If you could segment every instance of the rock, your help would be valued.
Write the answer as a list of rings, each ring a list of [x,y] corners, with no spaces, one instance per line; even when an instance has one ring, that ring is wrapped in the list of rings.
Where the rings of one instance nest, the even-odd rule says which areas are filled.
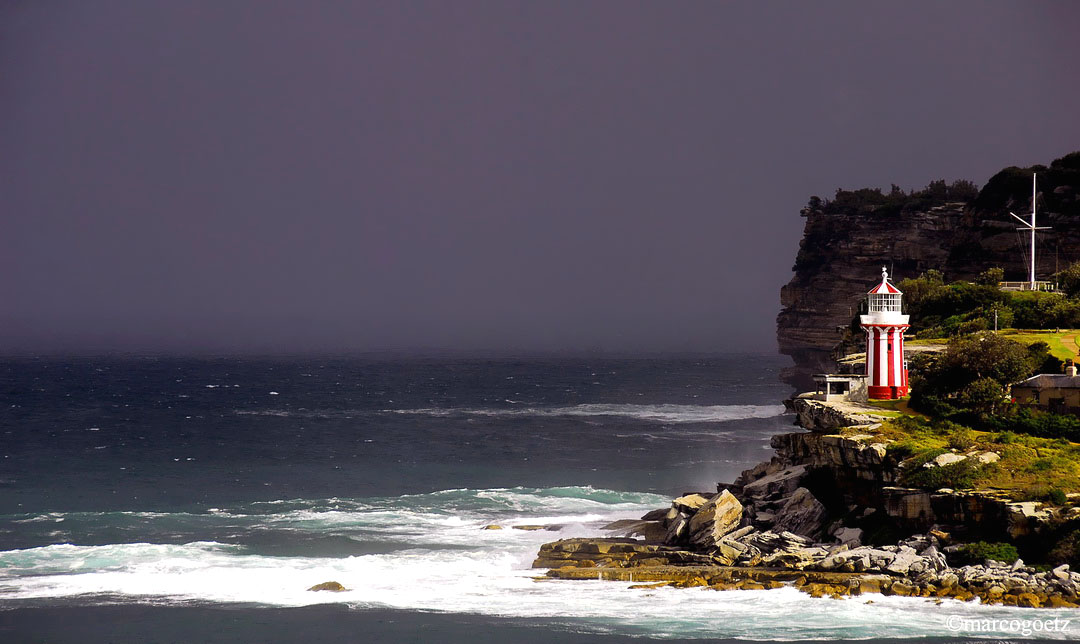
[[[720,565],[731,565],[735,562],[745,553],[749,550],[749,546],[724,538],[722,538],[713,552],[713,555],[717,560]]]
[[[807,468],[803,465],[797,465],[763,477],[743,487],[743,497],[762,499],[781,497],[791,495],[800,487],[800,483],[806,476]]]
[[[884,451],[840,435],[801,432],[773,436],[769,444],[777,450],[778,458],[789,464],[806,466],[808,470],[827,469],[834,479],[848,486],[867,481],[888,485],[894,484],[898,480],[899,472],[892,460],[886,457]]]
[[[827,511],[823,504],[819,501],[805,488],[798,488],[779,511],[773,526],[773,530],[787,531],[813,539],[819,537],[823,532],[827,519]]]
[[[1000,460],[1000,455],[991,451],[985,451],[973,455],[974,458],[983,464],[987,464],[996,462]]]
[[[703,549],[709,549],[717,546],[721,538],[738,527],[742,518],[743,506],[729,491],[725,490],[712,498],[705,504],[700,507],[690,520],[689,527],[689,542],[693,545]]]
[[[797,415],[797,422],[800,426],[815,432],[832,432],[840,428],[863,425],[869,425],[881,421],[884,417],[878,409],[869,406],[843,402],[826,402],[815,400],[806,395],[802,395],[792,399],[784,401],[785,406]]]
[[[885,568],[885,571],[895,574],[902,575],[906,575],[916,563],[921,563],[923,559],[913,552],[913,551],[899,552]]]
[[[1051,570],[1051,573],[1054,577],[1063,581],[1070,581],[1069,568],[1069,564],[1063,564]]]
[[[338,582],[334,581],[328,581],[313,586],[307,589],[309,591],[320,591],[343,592],[348,590]]]
[[[841,528],[835,532],[834,536],[839,543],[851,546],[860,546],[863,533],[863,529],[844,527],[846,528]]]
[[[648,512],[639,519],[645,521],[660,521],[664,520],[670,508],[661,508]]]
[[[512,527],[511,525],[512,529],[526,531],[537,531],[547,529],[551,529],[550,527],[541,525],[516,525]]]
[[[775,457],[769,461],[759,463],[753,467],[740,473],[733,484],[736,491],[742,489],[746,485],[763,477],[772,474],[785,468],[785,466],[779,459]],[[721,491],[719,487],[717,492]]]
[[[502,526],[494,524],[489,524],[480,529],[485,530],[503,530]]]
[[[1012,540],[1042,532],[1054,523],[1054,513],[1049,509],[1039,509],[1040,504],[1035,502],[1006,503],[1007,521],[1007,531]]]
[[[672,501],[672,507],[678,511],[691,515],[695,513],[704,505],[709,501],[710,497],[697,493],[692,493],[677,498]]]
[[[886,513],[891,517],[905,523],[919,525],[931,522],[935,515],[930,503],[930,494],[924,490],[907,488],[891,487],[884,487],[880,490],[884,497],[884,505]]]
[[[655,543],[662,543],[666,540],[667,530],[660,521],[650,521],[630,519],[626,519],[613,522],[606,525],[600,529],[615,533],[621,536],[639,536],[644,538],[646,542]]]
[[[664,543],[671,545],[676,545],[685,544],[688,540],[691,515],[677,510],[674,518],[670,519],[664,539]]]
[[[740,540],[754,533],[756,529],[752,526],[746,526],[733,531],[726,536],[725,539],[732,540]]]
[[[786,551],[779,551],[762,558],[762,564],[768,567],[777,567],[801,570],[812,564],[820,562],[824,553],[822,550],[804,549],[806,550]]]
[[[923,467],[931,468],[934,467],[940,467],[959,462],[966,459],[965,457],[954,453],[948,452],[941,454],[932,460],[924,464]]]

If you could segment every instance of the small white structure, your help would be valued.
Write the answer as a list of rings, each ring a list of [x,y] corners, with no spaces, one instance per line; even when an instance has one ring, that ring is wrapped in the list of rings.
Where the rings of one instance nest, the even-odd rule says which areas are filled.
[[[867,402],[868,398],[867,383],[868,377],[863,374],[814,374],[813,378],[817,387],[813,399],[826,402]]]

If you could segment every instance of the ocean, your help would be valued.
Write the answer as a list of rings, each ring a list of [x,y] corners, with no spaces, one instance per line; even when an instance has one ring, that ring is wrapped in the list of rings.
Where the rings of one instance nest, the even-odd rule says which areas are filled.
[[[0,642],[287,642],[316,637],[322,641],[622,641],[642,638],[776,640],[1019,637],[1007,627],[980,633],[956,632],[948,618],[1018,619],[1080,618],[1080,611],[1044,611],[889,597],[818,600],[791,589],[718,593],[707,589],[634,589],[624,582],[544,580],[530,565],[541,543],[572,536],[603,536],[602,525],[668,505],[673,495],[710,490],[770,455],[769,436],[794,429],[780,402],[792,392],[777,379],[787,360],[773,355],[729,355],[685,358],[530,357],[517,359],[252,357],[193,358],[155,357],[6,358],[0,371]],[[312,592],[306,588],[330,580],[343,584],[346,593]],[[1079,626],[1041,636],[1080,637]]]

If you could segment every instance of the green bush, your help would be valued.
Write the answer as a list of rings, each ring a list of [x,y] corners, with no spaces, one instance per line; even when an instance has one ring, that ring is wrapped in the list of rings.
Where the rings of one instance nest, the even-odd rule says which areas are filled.
[[[1067,497],[1065,492],[1059,488],[1053,487],[1047,484],[1041,482],[1032,484],[1019,491],[1017,498],[1023,501],[1034,501],[1050,503],[1054,505],[1061,506],[1067,504]]]
[[[1004,445],[1007,445],[1016,442],[1017,438],[1016,434],[1010,431],[1004,431],[994,436],[993,441],[994,442]]]
[[[952,431],[947,438],[948,446],[953,449],[962,450],[966,450],[970,448],[975,444],[976,436],[975,432],[965,427],[961,427]]]
[[[1057,414],[1030,408],[1024,407],[1006,415],[992,416],[985,419],[985,426],[1002,432],[997,441],[1003,443],[1009,442],[1000,438],[1007,435],[1013,443],[1018,439],[1017,434],[1023,434],[1045,438],[1060,438],[1080,443],[1080,418],[1072,415]]]
[[[976,481],[982,474],[982,467],[971,461],[974,459],[966,459],[947,465],[929,468],[924,468],[920,465],[916,468],[909,470],[903,481],[910,486],[933,490],[942,488],[967,489],[974,487]]]
[[[999,267],[994,267],[982,272],[975,278],[974,282],[979,285],[992,286],[997,287],[999,283],[1004,280],[1004,270]]]
[[[961,564],[980,564],[986,560],[993,560],[1008,563],[1013,563],[1019,558],[1019,554],[1012,544],[999,542],[991,543],[980,541],[963,545],[958,553]]]
[[[1051,567],[1067,562],[1073,567],[1080,567],[1080,529],[1076,529],[1074,524],[1066,526],[1058,533],[1053,541],[1054,545],[1047,554],[1046,559]]]

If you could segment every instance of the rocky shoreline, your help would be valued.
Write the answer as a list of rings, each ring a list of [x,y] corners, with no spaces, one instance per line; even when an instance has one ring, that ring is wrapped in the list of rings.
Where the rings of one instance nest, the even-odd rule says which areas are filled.
[[[874,441],[875,408],[849,409],[850,405],[825,403],[798,397],[785,403],[807,431],[773,436],[774,458],[743,472],[733,483],[719,484],[717,493],[689,493],[673,500],[670,507],[604,526],[613,538],[565,539],[542,545],[533,566],[555,579],[598,579],[636,583],[640,587],[709,587],[717,590],[768,589],[793,586],[816,597],[838,597],[868,593],[959,600],[1027,607],[1080,607],[1080,574],[1063,565],[1048,569],[991,560],[961,562],[965,543],[983,538],[1034,542],[1077,511],[1066,516],[1032,502],[1016,503],[987,491],[924,490],[898,487],[902,465],[890,454],[887,441]],[[989,459],[996,455],[972,453],[952,457]]]

